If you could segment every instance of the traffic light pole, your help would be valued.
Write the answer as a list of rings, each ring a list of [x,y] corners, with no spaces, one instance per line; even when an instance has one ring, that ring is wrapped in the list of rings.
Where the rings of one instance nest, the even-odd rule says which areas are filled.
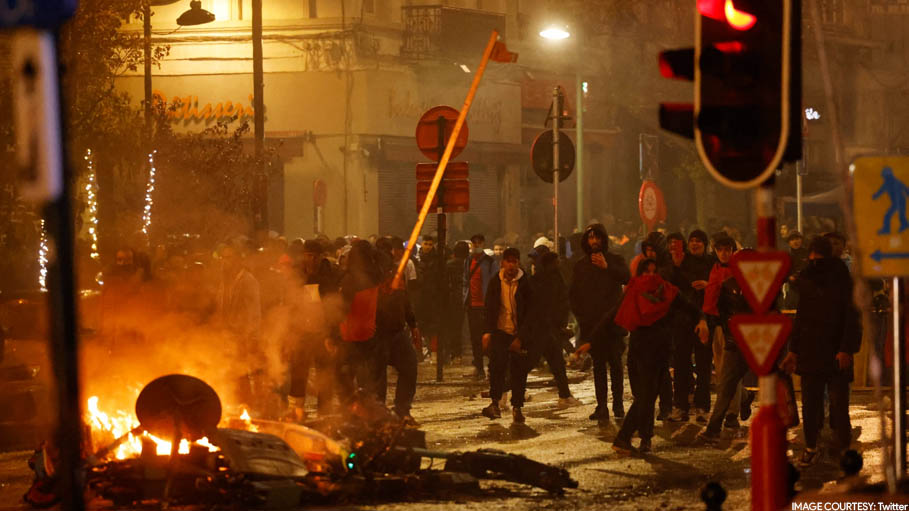
[[[555,248],[555,252],[558,254],[560,250],[558,217],[559,219],[559,194],[560,172],[560,152],[559,154],[560,127],[562,111],[562,102],[563,96],[560,86],[556,85],[553,90],[553,110],[552,115],[553,123],[552,127],[553,137],[553,197],[554,219],[553,240]]]
[[[751,490],[752,510],[768,511],[781,509],[787,505],[789,492],[787,478],[786,431],[777,409],[776,396],[777,378],[775,372],[759,377],[759,396],[760,408],[752,423],[750,430],[750,438],[752,457],[752,485]],[[756,196],[758,251],[767,252],[775,250],[776,220],[774,210],[774,181],[772,177],[760,185],[756,190]]]

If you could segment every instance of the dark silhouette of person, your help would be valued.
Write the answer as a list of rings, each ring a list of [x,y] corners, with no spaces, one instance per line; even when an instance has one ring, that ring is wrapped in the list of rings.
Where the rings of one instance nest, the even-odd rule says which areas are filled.
[[[872,195],[872,200],[878,199],[882,194],[886,193],[890,198],[891,204],[884,216],[883,225],[877,234],[890,234],[891,230],[890,226],[892,217],[895,213],[898,213],[900,222],[899,232],[901,233],[909,227],[909,222],[906,215],[906,196],[909,195],[909,188],[904,183],[894,176],[892,169],[888,166],[883,168],[881,175],[884,181],[880,189]]]

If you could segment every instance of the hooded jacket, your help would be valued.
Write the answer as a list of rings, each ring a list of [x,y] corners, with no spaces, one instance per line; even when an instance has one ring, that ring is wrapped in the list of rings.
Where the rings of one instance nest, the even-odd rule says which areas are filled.
[[[484,253],[479,255],[479,268],[475,271],[480,274],[482,282],[482,292],[483,296],[487,296],[488,285],[493,276],[497,274],[499,270],[499,263],[492,257]],[[470,301],[470,288],[472,275],[471,268],[472,263],[476,254],[471,254],[464,262],[464,266],[462,274],[462,301],[468,309],[471,306]]]
[[[528,339],[532,329],[532,322],[528,320],[532,298],[532,291],[528,276],[520,268],[516,277],[517,287],[515,294],[515,308],[514,312],[516,327],[515,336],[522,340]],[[489,281],[485,297],[486,318],[486,333],[491,333],[498,330],[498,324],[499,312],[502,305],[502,282],[504,270],[499,270],[497,274]]]
[[[588,342],[596,335],[604,333],[604,329],[616,329],[613,319],[623,297],[622,287],[630,278],[630,271],[622,256],[608,252],[609,239],[605,228],[600,224],[592,224],[585,231],[580,243],[585,256],[576,263],[573,271],[569,294],[571,309],[578,321],[582,340]],[[608,266],[604,269],[597,266],[591,261],[592,251],[589,242],[589,236],[595,232],[603,241],[601,251]]]
[[[534,323],[533,335],[541,342],[545,342],[551,340],[555,333],[567,324],[569,315],[568,290],[565,284],[558,266],[554,265],[550,267],[544,267],[530,278],[533,300],[530,317],[530,321]]]
[[[836,353],[841,352],[852,354],[858,352],[861,344],[862,328],[859,313],[852,300],[853,282],[847,267],[839,258],[824,258],[810,261],[807,267],[803,269],[797,284],[800,300],[790,340],[790,352],[797,354],[797,373],[802,374],[832,373],[837,370]],[[852,369],[848,369],[851,376]]]

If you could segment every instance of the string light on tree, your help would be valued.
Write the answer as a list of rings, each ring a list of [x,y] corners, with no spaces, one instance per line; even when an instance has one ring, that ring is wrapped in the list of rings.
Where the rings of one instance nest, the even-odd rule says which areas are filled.
[[[46,284],[47,272],[48,256],[47,233],[44,219],[40,219],[40,236],[38,256],[39,270],[38,283],[42,292],[47,292]]]
[[[91,248],[90,257],[95,260],[99,260],[97,229],[98,225],[97,192],[97,188],[96,177],[93,162],[92,149],[87,149],[84,158],[87,162],[87,168],[88,182],[85,187],[89,218],[89,224],[88,229],[91,240]]]
[[[143,215],[143,223],[142,232],[146,235],[148,235],[148,230],[150,226],[152,217],[153,195],[155,187],[155,177],[156,171],[154,157],[156,150],[154,150],[148,154],[149,170],[145,199],[145,203]]]

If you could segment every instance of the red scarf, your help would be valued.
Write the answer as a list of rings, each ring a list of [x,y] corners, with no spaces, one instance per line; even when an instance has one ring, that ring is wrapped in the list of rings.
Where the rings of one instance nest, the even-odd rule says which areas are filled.
[[[625,289],[625,295],[615,318],[615,323],[628,331],[633,331],[639,327],[652,325],[666,315],[679,292],[678,288],[668,282],[658,275],[641,275],[631,279]]]
[[[704,300],[702,309],[704,313],[714,316],[719,316],[719,312],[717,306],[723,283],[728,279],[733,277],[733,272],[728,266],[724,266],[720,263],[716,263],[711,270],[707,286],[705,290]]]

